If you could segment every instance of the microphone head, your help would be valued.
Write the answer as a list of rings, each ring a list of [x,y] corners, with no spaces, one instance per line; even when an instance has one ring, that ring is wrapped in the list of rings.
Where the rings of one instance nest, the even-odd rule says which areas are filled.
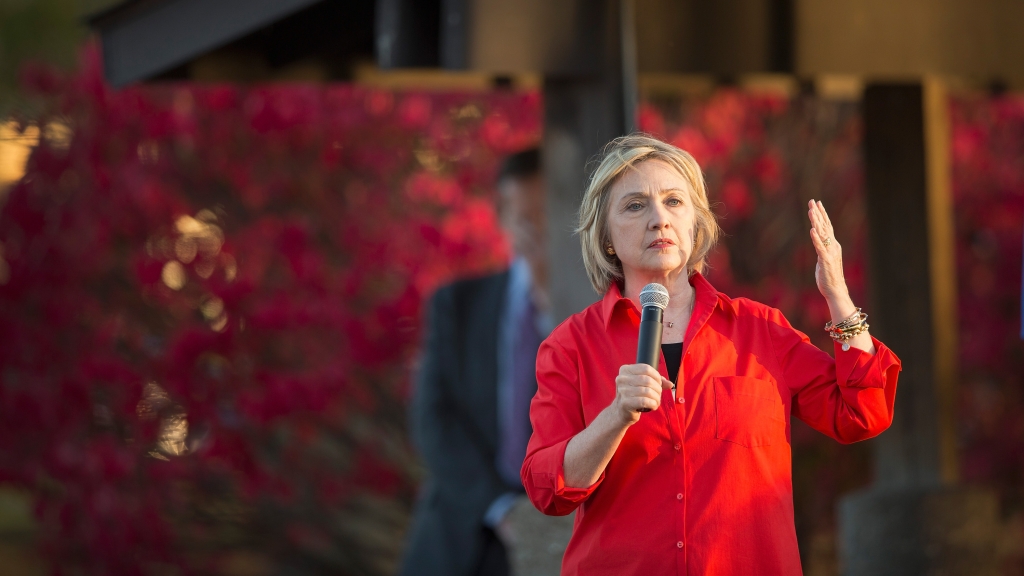
[[[650,306],[654,306],[662,310],[666,310],[669,300],[669,294],[667,290],[663,285],[656,283],[649,283],[640,291],[639,299],[643,308]]]

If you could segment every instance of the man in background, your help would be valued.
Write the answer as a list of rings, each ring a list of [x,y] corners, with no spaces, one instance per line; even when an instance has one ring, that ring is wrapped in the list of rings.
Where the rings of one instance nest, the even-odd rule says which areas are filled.
[[[508,512],[523,490],[519,475],[530,435],[529,404],[536,390],[535,367],[537,349],[551,329],[548,311],[545,212],[545,193],[538,149],[531,149],[507,157],[498,175],[499,217],[514,253],[509,269],[494,275],[459,281],[439,289],[429,303],[422,361],[414,390],[411,424],[412,438],[426,464],[428,476],[419,498],[400,575],[509,575],[508,546],[512,537],[505,521]]]

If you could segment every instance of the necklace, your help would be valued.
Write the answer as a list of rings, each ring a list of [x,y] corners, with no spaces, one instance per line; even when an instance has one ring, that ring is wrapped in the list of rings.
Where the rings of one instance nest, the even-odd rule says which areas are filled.
[[[694,290],[689,307],[689,314],[692,315],[696,295]],[[674,322],[670,321],[666,321],[665,323],[667,327],[671,328],[674,327]]]

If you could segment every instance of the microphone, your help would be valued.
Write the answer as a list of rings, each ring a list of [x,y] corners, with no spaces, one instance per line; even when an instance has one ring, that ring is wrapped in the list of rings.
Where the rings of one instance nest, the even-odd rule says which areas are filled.
[[[641,291],[639,297],[642,307],[642,311],[637,351],[636,364],[646,364],[656,369],[658,368],[663,328],[663,312],[669,301],[669,295],[665,287],[657,283],[649,283]],[[650,408],[641,408],[640,412],[649,412]]]

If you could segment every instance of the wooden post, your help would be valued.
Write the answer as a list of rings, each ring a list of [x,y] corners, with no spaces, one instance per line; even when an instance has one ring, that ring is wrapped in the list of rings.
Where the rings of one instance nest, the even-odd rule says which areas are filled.
[[[635,83],[635,66],[623,65],[624,59],[636,56],[633,47],[622,43],[629,40],[629,30],[633,0],[602,0],[595,9],[580,16],[594,26],[580,28],[592,31],[598,37],[576,38],[587,45],[577,45],[572,50],[592,54],[588,66],[559,72],[548,71],[544,79],[544,112],[543,161],[548,194],[547,198],[549,279],[554,319],[559,321],[584,308],[599,297],[591,287],[583,266],[579,239],[574,233],[577,213],[590,170],[588,163],[608,141],[626,131],[630,115],[626,103],[636,87],[630,85],[630,71]],[[542,515],[523,497],[509,514],[508,522],[518,544],[509,551],[513,574],[529,574],[539,576],[557,576],[563,555],[572,532],[572,516],[552,517]]]
[[[929,78],[924,81],[924,119],[926,166],[927,217],[929,248],[929,272],[930,284],[934,381],[938,412],[937,417],[939,456],[939,476],[945,483],[956,483],[959,478],[959,465],[956,447],[956,425],[955,402],[958,377],[958,329],[955,242],[950,155],[951,140],[947,91],[942,81],[936,78]]]
[[[914,84],[870,85],[864,95],[864,135],[867,208],[871,242],[872,332],[895,351],[904,362],[904,371],[900,376],[895,418],[892,427],[875,442],[877,449],[877,483],[886,486],[933,485],[941,483],[941,472],[935,379],[935,317],[931,285],[933,262],[942,257],[931,249],[932,238],[949,229],[935,230],[929,226],[927,159],[923,85]]]
[[[621,20],[623,9],[618,0],[604,0],[601,4],[602,24],[593,32],[602,38],[593,57],[598,63],[597,72],[584,75],[547,75],[544,81],[544,126],[543,149],[548,191],[548,220],[550,279],[553,314],[557,322],[583,309],[599,297],[591,287],[583,266],[579,238],[573,233],[576,216],[592,165],[588,164],[608,141],[626,132],[625,93],[621,39]]]
[[[873,487],[845,498],[840,503],[840,527],[845,573],[851,576],[917,574],[979,575],[996,573],[995,536],[998,523],[996,498],[988,491],[958,488],[953,399],[955,394],[957,341],[955,265],[946,99],[939,80],[918,83],[869,85],[864,94],[864,145],[872,288],[870,307],[872,333],[894,350],[903,360],[892,427],[873,442],[876,449],[876,477]]]
[[[893,428],[878,441],[877,483],[894,486],[957,482],[954,400],[957,376],[957,339],[956,286],[947,99],[942,83],[934,78],[923,83],[868,86],[864,100],[865,146],[868,216],[871,232],[873,332],[897,352],[904,361]]]

